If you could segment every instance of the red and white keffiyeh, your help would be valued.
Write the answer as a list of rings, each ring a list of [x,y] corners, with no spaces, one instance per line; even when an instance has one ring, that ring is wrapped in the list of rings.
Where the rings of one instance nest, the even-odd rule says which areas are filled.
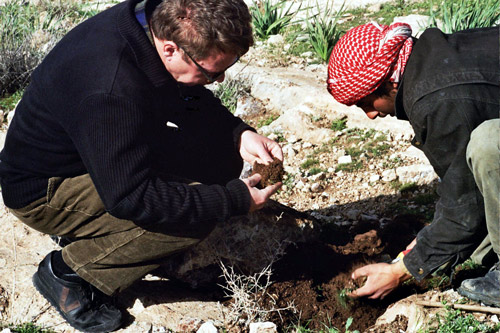
[[[404,23],[394,23],[389,26],[377,24],[373,22],[350,29],[337,43],[333,49],[329,60],[327,86],[329,92],[338,102],[348,105],[352,105],[356,103],[362,98],[370,94],[378,88],[382,82],[389,80],[393,82],[399,82],[412,49],[411,27]]]

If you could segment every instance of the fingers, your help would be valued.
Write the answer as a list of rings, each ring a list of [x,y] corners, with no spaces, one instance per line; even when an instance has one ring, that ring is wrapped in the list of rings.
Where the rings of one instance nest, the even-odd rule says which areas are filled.
[[[248,180],[248,184],[250,187],[254,187],[260,182],[261,178],[262,178],[260,174],[257,173],[251,176],[252,177],[247,178]]]
[[[282,182],[279,182],[271,185],[269,185],[265,188],[261,190],[268,199],[272,194],[273,194],[282,186]]]

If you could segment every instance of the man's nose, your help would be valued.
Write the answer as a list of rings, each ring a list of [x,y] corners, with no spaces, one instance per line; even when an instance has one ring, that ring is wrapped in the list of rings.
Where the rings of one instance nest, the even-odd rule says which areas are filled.
[[[216,82],[219,82],[220,83],[224,81],[225,77],[225,73],[224,73],[218,78],[217,78]]]
[[[365,115],[366,114],[368,118],[373,119],[377,118],[379,116],[379,112],[374,110],[375,111],[365,111]]]

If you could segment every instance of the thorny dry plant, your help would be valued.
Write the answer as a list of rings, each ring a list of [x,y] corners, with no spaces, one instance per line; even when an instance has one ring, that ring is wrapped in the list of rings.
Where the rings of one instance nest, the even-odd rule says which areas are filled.
[[[222,277],[226,280],[226,285],[220,285],[224,290],[226,296],[231,298],[231,303],[227,308],[229,313],[223,316],[227,322],[233,326],[241,326],[248,328],[251,322],[266,321],[270,313],[275,312],[279,313],[285,310],[291,310],[295,313],[297,311],[293,303],[288,303],[286,308],[276,308],[276,301],[275,297],[267,292],[268,288],[272,284],[271,277],[272,273],[271,264],[267,266],[259,272],[251,275],[246,275],[235,273],[233,266],[226,267],[222,261],[219,261],[219,265],[222,271]],[[266,304],[264,309],[263,301],[265,298],[272,299],[271,303]]]

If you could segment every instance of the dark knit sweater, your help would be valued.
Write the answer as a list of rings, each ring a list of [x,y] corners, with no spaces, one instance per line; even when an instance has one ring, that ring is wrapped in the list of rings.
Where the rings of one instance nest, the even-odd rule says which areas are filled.
[[[20,208],[46,195],[48,179],[52,177],[71,177],[89,173],[107,210],[118,218],[131,220],[140,225],[161,225],[167,228],[210,226],[234,215],[247,214],[250,204],[250,195],[244,183],[237,179],[243,163],[238,152],[239,137],[243,131],[252,128],[233,116],[207,88],[179,86],[165,68],[159,56],[134,16],[136,0],[123,2],[78,25],[61,40],[34,72],[9,128],[4,149],[0,155],[0,173],[3,199],[7,207]],[[195,186],[174,181],[180,177],[203,183]],[[175,124],[179,127],[166,126],[167,122]]]

